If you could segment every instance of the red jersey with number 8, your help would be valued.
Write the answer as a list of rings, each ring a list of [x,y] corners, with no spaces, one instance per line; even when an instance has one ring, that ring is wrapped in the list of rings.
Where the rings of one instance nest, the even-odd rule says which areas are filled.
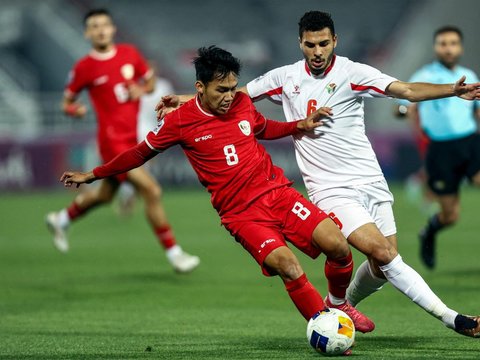
[[[267,124],[267,119],[257,111],[248,96],[238,92],[228,112],[223,115],[214,115],[202,110],[197,96],[175,111],[169,114],[161,121],[156,129],[148,134],[145,141],[149,147],[157,151],[163,151],[169,147],[177,144],[181,145],[200,181],[208,190],[211,194],[212,204],[222,218],[222,223],[228,223],[234,215],[244,210],[257,198],[273,189],[293,184],[283,175],[283,170],[273,164],[269,155],[261,144],[257,140],[255,135],[261,133]]]
[[[68,83],[65,90],[67,96],[76,96],[83,88],[87,88],[97,116],[98,126],[98,142],[102,155],[107,154],[105,161],[137,143],[137,118],[139,110],[139,100],[132,101],[129,97],[128,84],[150,76],[149,66],[135,47],[125,44],[117,44],[113,50],[105,54],[94,51],[77,62],[70,74]],[[111,151],[117,147],[119,151]],[[125,145],[120,148],[118,144]]]

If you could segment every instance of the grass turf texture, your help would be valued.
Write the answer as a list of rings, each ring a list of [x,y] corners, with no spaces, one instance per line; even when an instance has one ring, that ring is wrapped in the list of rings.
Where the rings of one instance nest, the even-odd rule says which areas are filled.
[[[65,256],[54,250],[44,224],[44,215],[48,210],[57,209],[69,203],[73,195],[70,191],[40,194],[2,194],[0,205],[0,359],[311,359],[322,357],[310,348],[305,337],[306,324],[293,306],[278,278],[264,278],[255,262],[222,228],[205,192],[196,190],[182,191],[166,191],[164,199],[175,233],[185,249],[202,257],[201,266],[191,275],[174,274],[144,220],[139,202],[133,217],[120,219],[109,206],[99,209],[74,225],[70,230],[71,252]],[[353,359],[480,359],[480,340],[463,337],[456,334],[428,315],[387,284],[381,292],[366,300],[359,308],[375,320],[377,327],[374,333],[357,335]],[[479,314],[480,272],[478,230],[478,208],[480,193],[466,188],[463,194],[463,216],[459,225],[446,231],[440,236],[438,268],[432,273],[420,265],[417,255],[418,246],[416,234],[424,222],[424,216],[404,201],[402,190],[394,187],[396,195],[395,209],[399,234],[400,251],[406,261],[420,272],[429,284],[448,305],[468,314]],[[309,278],[325,296],[326,290],[323,268],[324,256],[315,261],[299,255]],[[364,258],[354,251],[356,265]]]

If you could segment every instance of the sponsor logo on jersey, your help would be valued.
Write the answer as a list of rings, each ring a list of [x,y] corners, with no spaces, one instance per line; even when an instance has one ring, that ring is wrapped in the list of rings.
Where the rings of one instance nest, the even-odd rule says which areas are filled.
[[[205,135],[200,137],[195,138],[195,142],[198,142],[208,140],[213,138],[213,135],[211,134],[207,134],[209,135]]]
[[[156,136],[158,133],[164,125],[164,121],[163,119],[159,121],[156,127],[153,131],[153,132]]]
[[[132,64],[128,64],[128,63],[122,66],[120,70],[121,74],[124,78],[124,79],[129,80],[133,79],[134,75],[134,68]]]
[[[329,84],[328,84],[326,88],[328,93],[328,94],[332,94],[336,91],[337,85],[335,83],[331,83]]]
[[[101,85],[107,82],[108,80],[108,75],[103,75],[93,80],[93,85],[96,86]]]
[[[238,125],[240,129],[244,135],[249,136],[251,133],[251,129],[250,124],[247,120],[243,120],[239,122]]]
[[[294,94],[300,94],[300,86],[298,85],[294,85],[293,95]]]

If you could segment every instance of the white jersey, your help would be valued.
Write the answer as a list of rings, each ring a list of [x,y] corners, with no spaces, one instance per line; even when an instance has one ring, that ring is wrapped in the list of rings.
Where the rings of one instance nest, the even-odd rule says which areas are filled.
[[[383,175],[375,154],[365,133],[363,97],[386,97],[385,90],[395,79],[370,66],[354,62],[347,58],[334,55],[331,64],[322,75],[313,76],[304,60],[272,70],[247,84],[248,93],[254,100],[266,97],[282,105],[287,121],[293,121],[304,118],[319,107],[328,106],[333,110],[332,122],[315,130],[315,134],[294,137],[297,162],[310,197],[320,191],[331,188],[367,184],[383,180]]]
[[[137,127],[137,139],[139,142],[143,141],[148,133],[157,127],[158,123],[156,116],[155,107],[162,96],[173,94],[174,90],[170,82],[166,79],[157,77],[155,83],[155,88],[153,92],[148,94],[144,94],[140,99],[140,107],[138,119],[139,119]]]

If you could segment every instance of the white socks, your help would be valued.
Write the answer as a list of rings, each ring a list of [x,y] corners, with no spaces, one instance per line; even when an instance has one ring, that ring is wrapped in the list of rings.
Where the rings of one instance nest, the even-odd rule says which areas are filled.
[[[59,226],[63,228],[64,229],[68,228],[68,227],[70,224],[70,220],[67,209],[61,209],[57,214],[58,217],[57,218]]]
[[[382,287],[387,281],[386,279],[380,278],[374,275],[371,269],[368,261],[364,261],[359,267],[356,272],[353,279],[348,287],[346,296],[348,301],[352,306],[356,306],[360,301],[377,291],[381,289]]]
[[[420,275],[408,265],[404,263],[400,255],[398,255],[388,264],[380,267],[385,276],[392,285],[403,293],[415,303],[421,307],[427,312],[433,316],[439,319],[448,327],[454,329],[455,327],[454,321],[458,313],[448,308],[435,294],[429,287]]]
[[[178,245],[175,245],[170,248],[166,250],[166,255],[167,259],[171,262],[179,255],[183,252],[182,248]]]
[[[427,312],[441,321],[448,327],[453,329],[455,328],[454,321],[458,313],[453,310],[448,308],[435,294],[429,287],[420,275],[404,262],[399,254],[388,264],[380,267],[387,280],[396,288],[412,300],[416,304],[421,307]],[[362,300],[373,293],[381,289],[386,280],[376,277],[373,273],[368,262],[367,260],[358,267],[353,280],[347,290],[347,299],[354,307]]]

